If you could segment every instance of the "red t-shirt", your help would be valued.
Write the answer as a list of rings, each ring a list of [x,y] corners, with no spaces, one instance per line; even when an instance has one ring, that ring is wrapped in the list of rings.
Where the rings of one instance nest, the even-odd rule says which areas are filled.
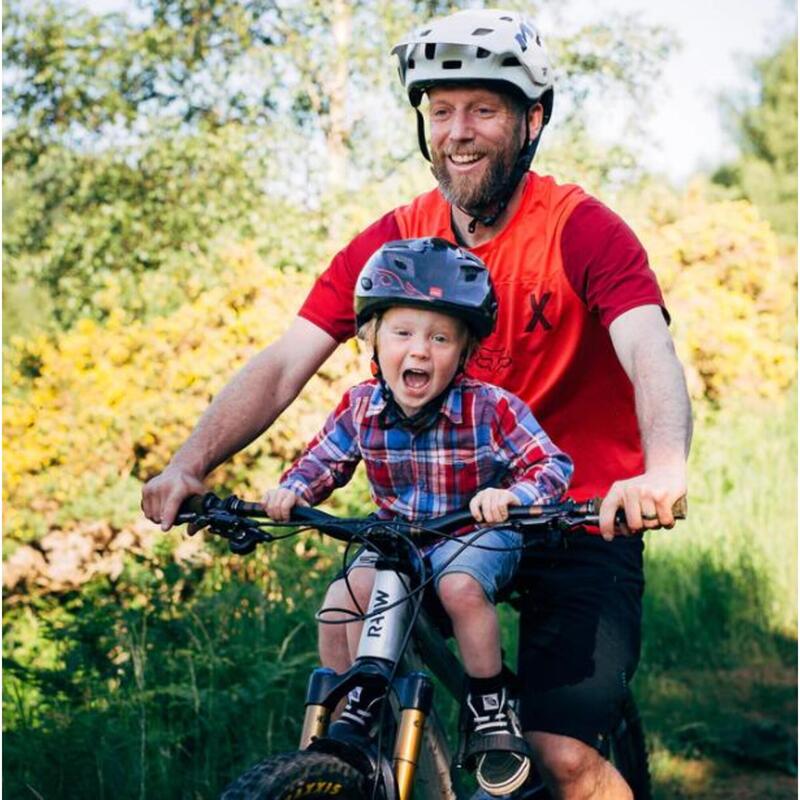
[[[607,330],[612,321],[627,310],[650,303],[663,307],[662,295],[643,248],[631,230],[617,215],[574,185],[559,185],[551,178],[528,173],[520,207],[506,226],[492,239],[472,249],[489,267],[499,303],[498,324],[468,364],[467,374],[506,389],[524,399],[555,444],[574,458],[575,472],[568,494],[579,501],[605,494],[613,481],[644,472],[644,463],[634,403],[633,388],[617,358]],[[450,206],[436,189],[383,216],[338,253],[318,280],[298,313],[342,342],[354,334],[353,294],[356,278],[367,259],[385,242],[403,238],[439,236],[455,243]]]

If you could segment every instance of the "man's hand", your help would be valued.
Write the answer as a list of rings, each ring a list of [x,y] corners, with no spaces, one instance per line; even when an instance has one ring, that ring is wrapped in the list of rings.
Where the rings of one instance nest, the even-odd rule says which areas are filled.
[[[619,507],[624,509],[627,522],[625,533],[663,527],[672,528],[675,522],[672,509],[675,502],[687,493],[685,467],[670,468],[654,468],[639,476],[613,483],[601,505],[599,516],[601,534],[608,542],[614,538],[614,518]]]
[[[161,526],[162,531],[167,531],[172,525],[182,501],[191,495],[206,493],[206,488],[202,480],[189,470],[179,466],[169,465],[164,471],[143,486],[141,508],[147,518]]]
[[[277,522],[288,522],[290,518],[292,509],[297,505],[308,507],[308,503],[293,492],[284,488],[278,488],[267,491],[261,501],[264,508],[269,517]]]
[[[521,502],[511,491],[494,488],[487,488],[474,495],[469,505],[469,509],[476,521],[481,522],[496,523],[505,521],[508,517],[508,506],[521,506]]]

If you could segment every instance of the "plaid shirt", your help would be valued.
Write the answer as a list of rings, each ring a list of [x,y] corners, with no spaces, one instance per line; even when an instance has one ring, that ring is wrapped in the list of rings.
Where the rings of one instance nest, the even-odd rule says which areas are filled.
[[[477,492],[488,487],[507,488],[525,505],[556,502],[567,488],[573,469],[572,460],[552,443],[524,402],[499,387],[462,376],[456,381],[443,402],[435,423],[417,433],[397,424],[386,426],[383,420],[386,403],[377,380],[366,381],[348,390],[325,424],[294,465],[283,474],[280,484],[314,505],[324,500],[334,489],[348,483],[359,461],[364,461],[372,495],[380,517],[415,521],[463,509]]]

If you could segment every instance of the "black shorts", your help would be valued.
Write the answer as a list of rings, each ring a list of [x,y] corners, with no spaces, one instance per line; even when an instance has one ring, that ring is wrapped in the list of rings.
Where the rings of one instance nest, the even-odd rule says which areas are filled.
[[[578,533],[570,537],[566,547],[558,550],[529,550],[524,553],[516,583],[522,594],[520,601],[520,633],[518,663],[521,720],[524,730],[548,732],[573,737],[602,751],[604,736],[618,724],[628,684],[638,663],[641,639],[641,601],[644,587],[642,538],[620,538],[608,543],[596,535]]]

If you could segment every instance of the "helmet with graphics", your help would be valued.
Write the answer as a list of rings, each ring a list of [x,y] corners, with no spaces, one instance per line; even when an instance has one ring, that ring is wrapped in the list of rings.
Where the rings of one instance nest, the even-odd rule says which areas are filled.
[[[372,255],[363,268],[356,282],[355,305],[357,323],[359,327],[387,309],[396,306],[410,306],[438,312],[463,320],[476,338],[484,338],[493,331],[497,313],[497,302],[487,267],[477,256],[441,238],[426,237],[393,241],[385,244]]]

